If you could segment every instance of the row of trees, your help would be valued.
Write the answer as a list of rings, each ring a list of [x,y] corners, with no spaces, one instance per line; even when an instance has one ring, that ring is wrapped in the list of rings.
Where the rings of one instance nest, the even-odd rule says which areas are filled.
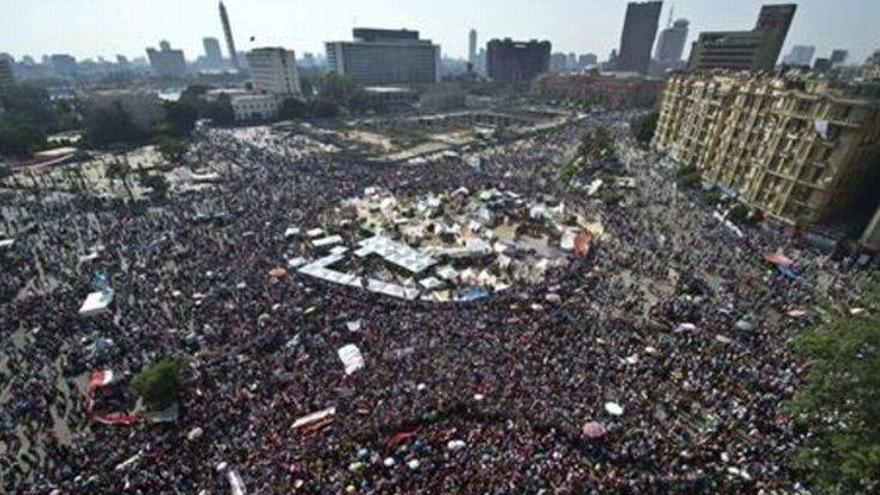
[[[0,107],[3,111],[0,121],[0,156],[8,156],[25,157],[36,151],[46,149],[50,146],[46,139],[48,134],[71,129],[79,125],[78,115],[74,103],[66,101],[53,102],[45,89],[28,85],[14,85],[0,89]]]
[[[807,478],[818,493],[835,494],[880,494],[880,318],[864,313],[858,314],[848,311],[836,312],[832,311],[831,319],[823,325],[800,335],[794,340],[794,350],[810,362],[806,384],[788,403],[789,412],[801,427],[809,431],[806,445],[795,455]],[[876,311],[880,306],[880,281],[876,278],[867,284],[865,291],[869,311]]]
[[[618,161],[617,150],[614,140],[604,127],[597,127],[584,134],[578,146],[574,159],[560,166],[557,170],[557,177],[568,184],[578,175],[585,171],[595,171],[606,163]]]

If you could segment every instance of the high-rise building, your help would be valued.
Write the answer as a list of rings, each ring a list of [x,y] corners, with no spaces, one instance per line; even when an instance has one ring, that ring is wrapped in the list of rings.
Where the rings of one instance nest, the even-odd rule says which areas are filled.
[[[797,7],[794,3],[782,5],[766,5],[762,7],[756,26],[750,31],[710,32],[702,32],[692,48],[688,66],[690,70],[721,69],[761,71],[770,71],[774,68]]]
[[[549,41],[542,41],[532,40],[528,42],[517,42],[507,38],[503,40],[493,39],[487,45],[486,65],[488,75],[494,82],[515,84],[532,81],[538,74],[545,72],[549,69],[552,45]]]
[[[817,57],[814,62],[813,70],[817,72],[824,72],[828,71],[831,67],[831,62],[829,58],[825,57]]]
[[[656,35],[663,1],[651,1],[639,3],[634,2],[628,3],[621,39],[620,50],[618,55],[616,69],[620,71],[647,73],[651,59],[651,53]]]
[[[6,58],[0,58],[0,88],[3,88],[11,86],[15,83],[15,77],[13,71],[13,62]]]
[[[862,68],[862,77],[870,81],[880,81],[880,50],[876,50],[866,60]]]
[[[598,55],[591,53],[586,54],[581,54],[578,59],[578,67],[582,69],[598,65]]]
[[[789,222],[824,222],[853,207],[859,201],[861,189],[872,184],[867,179],[880,158],[880,114],[877,100],[864,96],[861,88],[837,84],[822,77],[795,75],[775,75],[738,72],[716,73],[681,73],[670,76],[667,81],[653,144],[679,163],[696,166],[706,180],[737,191],[741,200],[773,217]]]
[[[363,28],[354,28],[353,33],[354,41],[325,42],[328,68],[333,72],[350,76],[363,85],[413,84],[439,83],[440,71],[440,46],[434,44],[429,40],[419,39],[419,31]]]
[[[805,66],[809,67],[811,65],[813,57],[815,53],[815,46],[795,45],[786,56],[782,57],[785,64],[797,66]]]
[[[219,42],[216,38],[210,37],[203,38],[203,44],[205,52],[205,59],[208,65],[213,68],[219,68],[223,66],[222,55]]]
[[[151,67],[156,75],[160,77],[175,78],[177,79],[186,77],[187,69],[183,51],[178,49],[172,49],[169,42],[163,40],[160,43],[160,51],[150,47],[146,50],[150,63]]]
[[[471,29],[469,35],[469,41],[468,62],[473,66],[471,67],[476,67],[477,57],[477,32],[475,29]]]
[[[655,54],[655,58],[662,62],[678,62],[681,60],[688,33],[689,22],[685,19],[678,19],[671,25],[661,31],[658,38]]]
[[[301,97],[301,89],[294,51],[278,47],[266,47],[252,50],[246,53],[246,57],[253,80],[255,90],[280,96]]]
[[[222,1],[219,4],[219,11],[229,54],[232,64],[236,71],[240,70],[234,41],[226,8]]]
[[[566,54],[560,52],[556,52],[551,54],[550,59],[550,71],[556,73],[565,72],[567,69],[567,58]]]
[[[836,49],[832,51],[830,58],[830,62],[832,66],[836,66],[845,63],[848,56],[848,50]]]

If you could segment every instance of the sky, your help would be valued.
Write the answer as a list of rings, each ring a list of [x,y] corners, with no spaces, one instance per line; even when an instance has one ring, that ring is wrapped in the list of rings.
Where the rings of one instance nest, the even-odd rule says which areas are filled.
[[[324,53],[323,42],[351,39],[352,26],[419,29],[421,36],[439,44],[445,56],[466,58],[469,29],[477,29],[481,47],[491,38],[546,39],[552,42],[554,52],[596,53],[603,60],[618,46],[628,0],[226,0],[237,50],[242,51],[260,46],[282,46],[295,50],[299,57],[305,52]],[[203,54],[202,37],[218,37],[225,57],[226,49],[216,0],[1,0],[0,5],[0,53],[6,52],[18,59],[27,54],[38,60],[43,54],[70,53],[79,59],[103,57],[112,60],[117,53],[131,58],[145,55],[145,48],[165,39],[191,59]],[[880,0],[800,0],[782,54],[796,44],[816,45],[816,56],[827,56],[834,47],[850,50],[850,62],[860,62],[880,46]],[[689,47],[700,31],[752,29],[762,3],[783,3],[771,0],[665,0],[659,28],[666,26],[670,8],[674,6],[674,17],[690,20]]]

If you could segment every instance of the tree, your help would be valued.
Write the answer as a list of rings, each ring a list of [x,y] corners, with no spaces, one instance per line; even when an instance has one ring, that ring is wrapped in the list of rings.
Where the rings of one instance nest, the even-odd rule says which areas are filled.
[[[142,370],[133,380],[131,387],[143,400],[148,409],[154,411],[161,411],[178,402],[183,394],[188,372],[188,359],[180,356],[165,357]]]
[[[160,174],[152,174],[142,173],[139,177],[139,182],[142,187],[152,189],[152,195],[156,198],[165,198],[170,185],[164,175]]]
[[[320,98],[313,103],[311,112],[312,116],[319,118],[332,118],[337,116],[340,112],[340,107],[335,101],[324,98]]]
[[[143,142],[146,134],[134,124],[131,118],[118,101],[113,106],[96,110],[89,115],[86,122],[88,138],[91,143],[98,146],[116,143],[129,144],[135,144]]]
[[[651,141],[654,135],[659,117],[659,113],[655,111],[644,116],[633,120],[630,125],[633,135],[638,142],[644,145],[648,145]]]
[[[169,134],[174,137],[184,137],[189,136],[192,131],[199,116],[197,108],[193,104],[186,102],[166,102],[165,109],[166,114],[163,124]]]
[[[212,120],[215,125],[229,125],[233,123],[235,119],[234,111],[232,107],[229,95],[224,93],[219,95],[214,101],[208,103],[204,116]]]
[[[309,106],[301,100],[294,98],[287,98],[282,104],[279,110],[279,118],[286,120],[296,120],[306,118],[309,116],[310,110]]]
[[[589,169],[594,168],[606,162],[617,160],[617,153],[615,144],[613,139],[606,129],[599,127],[595,127],[592,131],[588,132],[583,136],[578,149],[578,154],[582,159],[582,166]]]
[[[748,207],[741,203],[736,203],[729,210],[727,218],[736,224],[740,224],[744,223],[748,220],[749,216],[749,211]]]
[[[179,163],[182,159],[187,149],[186,143],[182,140],[163,136],[158,139],[156,145],[159,152],[165,160],[174,163]]]
[[[877,316],[847,315],[834,317],[827,323],[798,337],[793,348],[810,362],[806,386],[793,397],[787,406],[796,419],[811,432],[807,445],[795,455],[817,492],[832,494],[867,494],[880,492],[880,320]],[[871,306],[876,307],[880,301],[880,284],[876,279],[867,285],[866,292]]]
[[[111,180],[116,179],[120,179],[130,200],[135,200],[128,181],[128,176],[131,171],[130,166],[126,161],[122,161],[116,159],[105,166],[104,175]]]
[[[8,156],[25,157],[46,146],[46,137],[45,133],[35,126],[30,124],[4,122],[0,124],[0,156]]]

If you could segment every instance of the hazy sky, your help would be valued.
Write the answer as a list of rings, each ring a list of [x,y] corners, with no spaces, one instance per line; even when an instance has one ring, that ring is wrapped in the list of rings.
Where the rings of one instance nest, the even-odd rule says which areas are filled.
[[[442,46],[443,55],[465,57],[469,28],[477,28],[481,47],[489,38],[500,37],[550,39],[554,51],[583,53],[594,52],[604,59],[619,43],[627,0],[226,0],[238,51],[258,46],[279,45],[294,49],[300,57],[306,51],[323,53],[323,41],[350,39],[353,26],[415,29]],[[49,53],[71,53],[79,59],[101,55],[111,60],[115,54],[143,57],[146,46],[157,46],[160,39],[167,39],[174,47],[183,48],[189,60],[203,54],[201,39],[208,36],[219,38],[225,57],[226,51],[216,0],[1,0],[0,5],[0,52],[8,52],[18,59],[28,53],[36,58]],[[795,44],[812,44],[817,46],[817,56],[826,56],[832,48],[850,49],[850,61],[861,61],[880,45],[880,0],[801,0],[782,53]],[[764,0],[665,0],[660,28],[665,26],[670,7],[674,4],[676,18],[685,17],[691,22],[688,47],[699,31],[751,29],[762,3],[783,3]]]

